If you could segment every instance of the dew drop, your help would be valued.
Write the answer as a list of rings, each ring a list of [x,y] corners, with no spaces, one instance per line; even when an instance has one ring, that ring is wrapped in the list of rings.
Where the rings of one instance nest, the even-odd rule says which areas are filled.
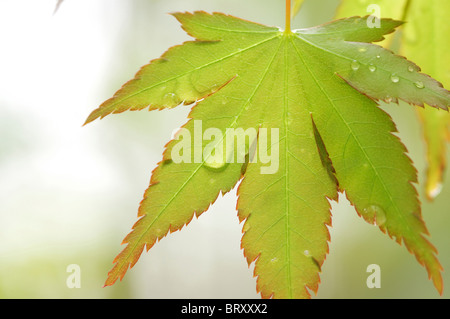
[[[372,73],[376,71],[377,69],[378,68],[374,65],[370,65],[369,68],[370,72],[372,72]]]
[[[360,66],[360,63],[358,61],[354,60],[351,64],[351,66],[352,70],[356,71],[359,70]]]
[[[382,57],[379,55],[377,55],[376,58],[379,59]]]
[[[393,83],[397,83],[401,80],[400,79],[396,74],[392,74],[391,76],[391,80]]]
[[[381,209],[379,207],[378,213],[377,211],[376,221],[375,221],[378,226],[384,225],[386,222],[386,217],[385,212]]]
[[[423,89],[425,87],[423,82],[420,81],[416,81],[415,84],[416,87],[420,89]]]
[[[205,166],[213,170],[219,170],[223,169],[226,165],[227,164],[226,161],[213,159],[214,160],[205,161]]]
[[[367,50],[367,48],[365,47],[362,47],[358,48],[358,51],[362,53],[366,52]]]
[[[233,162],[234,150],[233,148],[229,148],[231,149],[226,153],[225,153],[219,149],[209,151],[204,150],[203,158],[205,167],[211,170],[216,171],[220,171],[227,167],[229,163]],[[214,154],[214,156],[212,152],[216,153]],[[219,152],[217,153],[214,152]]]
[[[310,257],[311,255],[309,251],[310,250],[304,250],[303,254],[307,257]]]
[[[380,206],[376,205],[371,205],[363,210],[363,216],[366,221],[375,225],[381,226],[381,225],[385,224],[386,220],[386,216],[385,212]]]
[[[408,71],[412,73],[412,72],[416,71],[414,67],[410,65],[409,67],[408,65]]]
[[[174,93],[168,93],[164,95],[163,99],[165,104],[173,105],[173,104],[177,103],[177,95]]]
[[[271,259],[271,262],[274,263],[278,261],[278,258],[275,257]]]

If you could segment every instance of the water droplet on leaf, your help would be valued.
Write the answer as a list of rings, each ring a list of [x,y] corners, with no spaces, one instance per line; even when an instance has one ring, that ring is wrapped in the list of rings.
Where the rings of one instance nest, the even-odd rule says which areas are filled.
[[[204,150],[203,157],[205,167],[210,169],[214,171],[220,171],[226,168],[229,163],[233,162],[234,150],[233,148],[229,148],[229,150],[226,150],[227,154],[222,150],[220,146],[216,148],[209,151],[209,152]]]
[[[358,48],[358,51],[362,53],[366,52],[367,50],[367,48],[365,47],[362,47]]]
[[[366,221],[372,224],[380,226],[386,223],[386,214],[385,212],[380,206],[376,205],[371,205],[363,210],[363,216]]]
[[[177,103],[177,99],[178,99],[177,95],[174,93],[168,93],[163,96],[164,104],[172,105]]]
[[[370,72],[372,72],[372,73],[376,71],[377,69],[378,68],[374,65],[370,65],[369,68]]]
[[[423,82],[420,81],[416,81],[415,84],[416,87],[420,89],[423,89],[425,87]]]
[[[214,170],[220,170],[224,168],[227,164],[227,162],[222,160],[219,160],[213,159],[208,161],[208,160],[204,163],[206,167],[211,169]]]
[[[400,79],[396,74],[392,74],[391,76],[391,80],[393,83],[397,83],[401,80]]]
[[[354,60],[351,64],[351,68],[355,71],[357,71],[360,67],[360,63],[358,61]]]

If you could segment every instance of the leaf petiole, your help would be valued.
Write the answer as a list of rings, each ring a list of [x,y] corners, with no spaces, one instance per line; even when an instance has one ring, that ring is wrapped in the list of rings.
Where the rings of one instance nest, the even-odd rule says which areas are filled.
[[[290,34],[291,32],[291,0],[286,0],[286,21],[285,34]]]

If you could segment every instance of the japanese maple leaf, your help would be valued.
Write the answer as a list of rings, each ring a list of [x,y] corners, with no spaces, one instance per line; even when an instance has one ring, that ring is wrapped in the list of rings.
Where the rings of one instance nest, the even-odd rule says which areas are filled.
[[[150,185],[139,208],[138,219],[131,232],[123,241],[127,245],[115,259],[105,285],[111,285],[123,276],[138,260],[144,248],[148,250],[169,232],[177,231],[207,210],[220,194],[230,191],[239,181],[237,210],[240,221],[244,221],[242,247],[248,263],[254,263],[258,290],[263,298],[307,298],[318,289],[320,269],[328,252],[329,230],[331,223],[330,200],[337,200],[339,192],[344,192],[359,214],[370,223],[376,223],[380,229],[408,249],[426,269],[438,291],[442,292],[441,266],[436,256],[436,250],[426,238],[428,234],[421,216],[421,208],[413,182],[417,182],[416,171],[403,145],[395,135],[396,129],[390,117],[378,107],[377,100],[394,101],[401,99],[411,104],[428,105],[447,110],[450,103],[450,93],[436,81],[421,72],[415,64],[373,43],[395,30],[402,22],[383,18],[380,28],[368,28],[365,18],[354,17],[335,21],[321,26],[293,31],[260,25],[220,13],[174,13],[186,32],[196,39],[170,49],[160,58],[145,66],[111,98],[91,113],[86,123],[110,114],[131,110],[172,108],[180,104],[195,104],[187,122],[172,141],[167,144],[162,160],[153,172]],[[231,141],[232,149],[224,149],[224,141]]]

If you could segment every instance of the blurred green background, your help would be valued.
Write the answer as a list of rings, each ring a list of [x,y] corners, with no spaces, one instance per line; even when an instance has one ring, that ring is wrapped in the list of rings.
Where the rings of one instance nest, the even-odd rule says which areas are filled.
[[[0,298],[258,298],[252,266],[248,267],[240,248],[241,228],[235,210],[236,199],[234,191],[217,200],[210,210],[181,231],[172,234],[155,245],[120,282],[111,287],[102,288],[113,259],[121,248],[120,243],[136,220],[137,208],[155,167],[173,130],[183,124],[190,108],[184,105],[174,110],[157,112],[131,112],[115,115],[82,127],[87,115],[135,74],[141,66],[158,57],[169,47],[190,39],[168,13],[178,11],[219,11],[264,24],[284,26],[284,0],[65,0],[54,16],[55,0],[1,0],[0,5]],[[440,298],[424,270],[407,251],[358,216],[342,195],[338,203],[333,203],[330,252],[322,269],[318,298]],[[450,184],[434,202],[426,202],[421,186],[419,191],[423,206],[423,215],[445,271],[450,269],[449,228]],[[418,170],[421,183],[424,179],[425,159],[421,130],[412,107],[405,104],[381,106],[391,114]],[[306,27],[327,22],[333,18],[339,0],[307,0],[301,12],[293,22],[293,28]],[[381,289],[368,289],[366,267],[377,263],[381,268]],[[81,288],[69,288],[65,282],[70,274],[66,270],[69,264],[78,264],[81,270]],[[450,276],[444,271],[444,298],[449,298]]]

